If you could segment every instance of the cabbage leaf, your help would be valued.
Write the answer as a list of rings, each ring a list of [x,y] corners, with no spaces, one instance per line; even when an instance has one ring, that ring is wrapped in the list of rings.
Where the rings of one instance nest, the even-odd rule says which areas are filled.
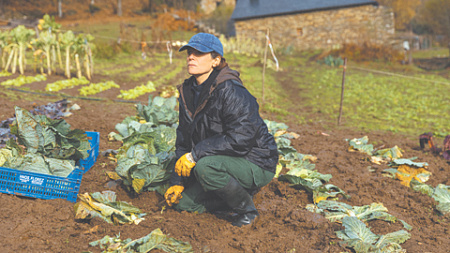
[[[158,249],[167,252],[192,253],[194,252],[191,245],[189,243],[180,241],[169,237],[162,232],[159,228],[157,228],[147,235],[141,238],[134,240],[129,238],[125,240],[121,240],[119,235],[115,237],[106,236],[99,240],[89,243],[90,246],[98,246],[102,249],[107,249],[103,252],[119,253],[123,252],[134,253],[143,253],[150,252],[154,249]]]
[[[412,228],[410,225],[403,221],[388,213],[387,214],[388,209],[381,203],[373,203],[369,205],[361,206],[351,206],[347,204],[341,202],[326,200],[324,200],[317,203],[317,207],[324,213],[325,217],[332,222],[342,222],[343,217],[355,217],[362,221],[369,221],[377,219],[382,220],[389,222],[396,222],[397,220],[401,221],[405,228],[406,229],[411,230]]]
[[[367,138],[369,137],[365,136],[361,138],[355,138],[350,140],[348,139],[345,140],[348,141],[350,146],[348,149],[350,152],[354,152],[358,151],[362,153],[365,153],[369,155],[372,155],[373,148],[374,149],[372,144],[368,144],[369,139]]]
[[[394,252],[404,252],[400,245],[410,238],[412,236],[404,230],[400,230],[395,232],[380,236],[377,235],[370,231],[370,230],[362,221],[355,217],[344,217],[342,221],[343,225],[345,229],[341,231],[336,231],[337,237],[345,241],[339,243],[343,246],[352,248],[358,253],[371,253]]]
[[[176,129],[160,125],[159,127],[153,128],[152,132],[135,133],[123,140],[123,146],[118,150],[117,159],[118,164],[115,170],[123,180],[124,185],[138,193],[147,190],[158,190],[153,187],[163,187],[170,177],[173,168],[175,164],[175,151]]]
[[[117,201],[115,193],[111,191],[105,191],[101,193],[97,192],[91,194],[87,193],[81,194],[78,195],[80,201],[76,203],[74,207],[76,219],[91,219],[96,217],[100,218],[109,223],[118,224],[139,224],[144,218],[145,214],[140,209],[135,207],[124,201]]]
[[[33,115],[28,111],[16,106],[15,109],[16,118],[14,122],[10,127],[11,133],[17,136],[17,142],[13,139],[9,139],[7,143],[7,147],[1,151],[0,161],[3,162],[2,166],[14,169],[66,177],[75,169],[75,163],[80,159],[86,159],[89,155],[90,145],[85,132],[79,129],[71,130],[69,124],[62,119],[51,119],[44,115]],[[25,154],[17,143],[25,146]],[[6,156],[10,151],[12,156]]]
[[[439,203],[436,207],[436,209],[444,215],[450,213],[450,186],[442,185],[444,184],[439,184],[435,189],[433,194],[432,197]]]

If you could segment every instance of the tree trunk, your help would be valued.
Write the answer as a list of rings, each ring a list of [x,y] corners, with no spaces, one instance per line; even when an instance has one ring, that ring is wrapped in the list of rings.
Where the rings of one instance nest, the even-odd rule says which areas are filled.
[[[66,49],[66,63],[65,70],[66,76],[69,80],[71,78],[70,67],[70,46],[67,46]]]
[[[77,78],[80,79],[82,75],[81,73],[81,69],[80,65],[79,56],[78,54],[75,54],[75,58],[77,70]]]
[[[8,58],[6,65],[4,69],[7,71],[8,71],[9,67],[11,64],[14,53],[14,48],[11,48],[11,51]]]
[[[58,41],[56,45],[57,49],[57,53],[59,65],[60,69],[63,69],[62,59],[61,54],[61,50],[59,42]]]
[[[23,50],[24,52],[24,47],[22,43],[20,43],[19,46],[19,53],[18,58],[19,70],[20,74],[24,75],[24,60],[23,62],[24,57],[25,57],[23,53],[24,53]]]
[[[51,48],[51,65],[52,71],[56,73],[56,69],[55,64],[57,60],[56,49],[55,50],[55,45],[52,45]]]
[[[90,75],[92,79],[94,72],[94,64],[93,60],[92,51],[90,47],[88,47],[88,56],[90,67]]]
[[[51,67],[51,50],[50,46],[46,46],[45,49],[45,53],[47,64],[47,74],[50,76],[52,72]]]
[[[58,17],[61,18],[63,14],[62,13],[62,0],[58,0]]]
[[[90,66],[89,61],[89,57],[86,56],[85,59],[84,63],[85,62],[86,75],[89,81],[90,79],[91,81]]]
[[[16,73],[17,62],[18,54],[18,48],[14,48],[13,50],[14,54],[13,58],[12,71],[11,73],[14,74]]]
[[[1,53],[1,68],[3,69],[4,68],[5,58],[5,53],[2,47],[1,51],[0,55]]]
[[[118,0],[117,5],[117,14],[118,16],[122,16],[122,0]]]

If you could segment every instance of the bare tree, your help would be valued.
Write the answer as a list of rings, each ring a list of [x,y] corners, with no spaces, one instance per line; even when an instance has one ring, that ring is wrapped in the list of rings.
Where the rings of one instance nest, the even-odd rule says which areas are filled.
[[[447,45],[449,49],[449,55],[450,53],[450,1],[446,0],[430,0],[425,2],[424,6],[421,10],[420,16],[420,20],[426,24],[430,26],[434,34],[437,34],[445,36],[447,40]],[[449,59],[450,62],[450,56]]]

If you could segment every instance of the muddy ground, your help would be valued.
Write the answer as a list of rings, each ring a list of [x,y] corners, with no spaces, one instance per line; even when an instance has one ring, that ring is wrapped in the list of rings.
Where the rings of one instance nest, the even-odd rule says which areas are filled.
[[[139,195],[132,195],[121,187],[107,188],[109,180],[104,171],[114,171],[115,164],[107,158],[100,156],[92,169],[83,176],[80,193],[112,190],[116,192],[119,200],[129,202],[147,212],[146,219],[138,225],[113,225],[97,219],[86,222],[74,220],[73,203],[65,200],[41,200],[0,193],[0,252],[101,252],[100,248],[88,246],[90,242],[100,239],[106,235],[113,236],[120,234],[122,239],[130,238],[137,239],[158,228],[176,239],[189,242],[196,252],[353,252],[340,246],[334,231],[343,229],[340,224],[328,222],[323,216],[305,210],[305,206],[312,202],[312,196],[305,191],[292,188],[286,183],[275,179],[255,196],[255,203],[261,215],[253,225],[241,228],[233,227],[229,221],[229,217],[210,214],[197,214],[175,211],[169,208],[163,211],[163,197],[154,192],[145,192]],[[381,175],[387,165],[372,165],[364,154],[348,152],[346,139],[357,138],[367,135],[376,146],[392,147],[396,145],[403,149],[405,157],[418,157],[418,161],[429,162],[429,169],[433,174],[427,183],[434,187],[439,183],[449,185],[449,164],[442,158],[420,150],[418,136],[405,136],[398,134],[378,132],[365,132],[342,126],[338,127],[332,124],[316,123],[297,125],[286,121],[291,130],[299,134],[300,138],[292,141],[299,153],[317,155],[316,167],[319,172],[332,174],[331,184],[338,186],[351,196],[350,200],[341,199],[345,203],[358,206],[379,202],[389,209],[389,213],[413,226],[410,239],[401,246],[409,252],[449,252],[449,216],[440,216],[435,209],[436,202],[431,198],[401,185],[398,181]],[[77,103],[81,108],[65,120],[75,128],[100,132],[100,151],[120,148],[120,143],[107,141],[107,136],[126,116],[135,115],[134,103],[112,102],[118,92],[110,90],[98,95],[103,101],[70,98],[72,104]],[[0,86],[0,120],[12,117],[15,105],[28,109],[62,99],[61,93],[50,96],[11,90]],[[402,224],[371,220],[368,224],[375,234],[384,234],[402,229]],[[45,83],[24,86],[33,91],[42,91]],[[262,111],[263,118],[274,120],[276,116]],[[77,89],[62,90],[67,95],[77,95]],[[292,114],[303,114],[293,103]],[[297,92],[293,91],[290,100],[297,101]],[[148,96],[142,96],[138,100],[146,102]],[[46,82],[53,82],[59,77],[53,77]],[[285,89],[296,89],[290,85]],[[438,140],[438,145],[442,146],[442,140]]]

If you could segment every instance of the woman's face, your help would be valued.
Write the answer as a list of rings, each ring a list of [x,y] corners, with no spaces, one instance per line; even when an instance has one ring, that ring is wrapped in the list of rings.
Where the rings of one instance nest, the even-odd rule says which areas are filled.
[[[220,62],[220,57],[212,58],[211,53],[202,53],[197,50],[192,48],[187,48],[187,61],[188,73],[193,76],[197,79],[197,83],[200,84],[204,82],[208,78],[214,67],[218,66]]]

